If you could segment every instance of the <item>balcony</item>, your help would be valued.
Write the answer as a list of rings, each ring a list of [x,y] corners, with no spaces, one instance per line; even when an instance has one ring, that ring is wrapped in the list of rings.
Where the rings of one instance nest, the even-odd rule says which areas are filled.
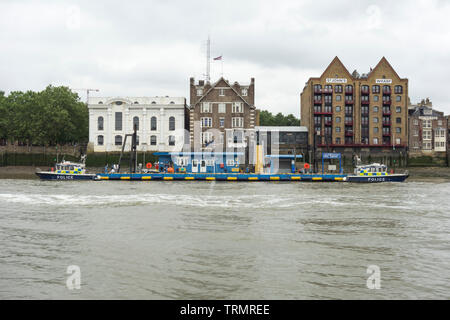
[[[391,126],[391,121],[383,121],[382,124],[384,126]]]
[[[328,120],[330,121],[326,121],[324,122],[325,126],[332,126],[332,121]]]
[[[390,109],[383,109],[382,114],[385,116],[391,115],[391,113]]]
[[[370,92],[371,91],[367,88],[368,89],[361,89],[361,94],[364,95],[368,95]]]
[[[385,131],[381,134],[384,136],[390,137],[391,136],[391,132],[389,131],[390,132]]]
[[[320,88],[314,88],[314,93],[319,94],[323,93],[322,92],[322,89]]]
[[[353,131],[345,131],[345,136],[348,137],[352,137],[353,135]]]
[[[370,103],[370,101],[366,100],[362,100],[361,103],[363,105],[369,105]]]
[[[322,88],[322,93],[327,94],[331,94],[333,93],[333,89],[331,88],[324,88],[323,90]]]
[[[353,126],[353,120],[346,120],[345,123],[346,126]]]
[[[353,88],[346,88],[345,91],[346,94],[353,94]]]
[[[383,94],[386,95],[390,95],[391,93],[391,89],[383,89]]]
[[[391,105],[391,100],[384,100],[383,103],[383,105]]]
[[[322,101],[324,100],[320,99],[314,99],[314,104],[318,105],[316,104],[322,104]]]
[[[324,111],[314,111],[314,115],[331,115],[333,114],[332,111],[328,111],[326,110]]]
[[[354,100],[352,99],[350,100],[346,100],[345,103],[347,105],[353,105],[354,104]]]

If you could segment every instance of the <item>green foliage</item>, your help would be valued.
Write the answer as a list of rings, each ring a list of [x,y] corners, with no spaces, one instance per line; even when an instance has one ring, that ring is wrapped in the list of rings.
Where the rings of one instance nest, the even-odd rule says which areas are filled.
[[[298,119],[292,114],[285,116],[281,113],[279,113],[274,116],[271,112],[264,110],[260,112],[260,125],[263,126],[299,126],[300,124],[300,119]]]
[[[50,145],[72,143],[80,143],[87,142],[88,138],[88,110],[86,104],[80,101],[78,94],[74,93],[67,87],[54,87],[50,85],[44,90],[40,92],[29,91],[25,92],[15,91],[6,96],[0,90],[0,138],[8,140],[13,142],[17,141],[24,144]]]

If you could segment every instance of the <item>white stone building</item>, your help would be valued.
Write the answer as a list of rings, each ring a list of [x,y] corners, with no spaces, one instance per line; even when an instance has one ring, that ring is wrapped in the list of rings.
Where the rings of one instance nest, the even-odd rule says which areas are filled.
[[[88,105],[89,111],[89,141],[95,152],[109,152],[120,151],[126,134],[132,134],[134,125],[137,124],[138,145],[137,150],[150,152],[159,151],[164,152],[181,151],[184,143],[186,118],[189,113],[185,97],[169,97],[90,97]],[[127,138],[126,151],[130,150],[131,138]]]

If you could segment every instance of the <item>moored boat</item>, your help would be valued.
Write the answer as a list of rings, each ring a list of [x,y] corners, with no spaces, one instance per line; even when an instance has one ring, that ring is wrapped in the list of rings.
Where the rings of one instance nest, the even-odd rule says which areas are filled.
[[[95,180],[98,176],[95,174],[86,173],[85,162],[85,156],[83,156],[81,163],[72,162],[63,160],[62,162],[56,164],[55,167],[50,170],[52,171],[37,171],[36,174],[41,180]]]
[[[355,168],[354,174],[349,174],[343,181],[352,182],[373,183],[386,182],[402,182],[406,180],[409,175],[407,171],[404,173],[389,173],[387,170],[387,166],[382,164],[375,163],[367,165],[360,165]]]

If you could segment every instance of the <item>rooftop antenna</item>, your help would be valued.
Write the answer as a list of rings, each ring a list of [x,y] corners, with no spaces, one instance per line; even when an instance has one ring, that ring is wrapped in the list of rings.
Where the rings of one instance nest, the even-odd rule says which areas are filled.
[[[205,79],[208,84],[210,81],[210,37],[208,34],[207,45],[207,52],[206,59],[207,57],[206,64],[206,79]]]

